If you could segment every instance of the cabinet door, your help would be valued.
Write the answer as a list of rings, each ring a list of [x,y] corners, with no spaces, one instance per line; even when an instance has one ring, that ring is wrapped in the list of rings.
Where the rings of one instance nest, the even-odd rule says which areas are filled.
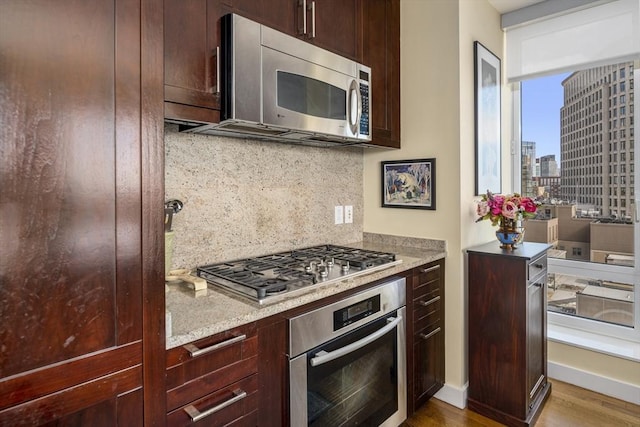
[[[162,308],[152,296],[148,305],[142,306],[143,285],[153,276],[161,280],[160,244],[147,246],[143,262],[142,248],[151,234],[161,236],[162,183],[147,193],[157,197],[158,227],[143,229],[143,218],[153,217],[153,213],[143,214],[144,199],[141,182],[153,177],[150,166],[143,172],[141,159],[161,146],[161,142],[143,153],[142,139],[152,128],[161,130],[161,99],[156,96],[162,84],[149,84],[149,79],[161,83],[161,70],[141,76],[141,26],[147,23],[141,0],[87,1],[9,0],[0,2],[0,58],[0,85],[3,89],[0,117],[3,128],[0,198],[0,227],[6,240],[0,251],[0,425],[12,425],[16,419],[32,425],[78,416],[88,407],[102,408],[104,418],[117,419],[116,406],[104,403],[142,387],[142,313]],[[141,105],[144,88],[146,105],[151,106],[157,98],[156,117],[148,118]],[[149,29],[148,37],[161,36],[161,20],[157,31]],[[149,315],[149,324],[157,325],[158,316]],[[154,334],[164,334],[163,328],[154,330]]]
[[[298,2],[298,30],[301,37],[320,47],[324,48],[338,54],[361,62],[362,58],[362,0],[306,0],[307,9],[306,13],[307,19],[307,34],[301,34],[303,30],[302,25],[303,18],[301,0],[293,0]]]
[[[292,36],[297,36],[296,18],[297,4],[296,0],[222,0],[223,3],[228,4],[230,12],[235,13],[252,20]]]
[[[230,6],[226,6],[219,0],[164,0],[164,75],[165,117],[172,120],[208,123],[219,122],[220,101],[216,86],[216,66],[217,60],[216,49],[219,45],[219,17],[230,10]]]
[[[415,408],[419,407],[431,397],[438,390],[442,387],[444,378],[444,333],[442,329],[438,324],[417,332],[414,338],[414,361],[415,367],[414,392]]]
[[[528,285],[527,330],[527,380],[528,406],[530,410],[539,392],[542,390],[546,380],[546,339],[545,341],[546,315],[545,299],[546,291],[546,274],[544,274]]]
[[[371,105],[372,123],[372,144],[392,148],[400,148],[400,0],[368,0],[364,2],[363,31],[364,44],[363,51],[363,63],[371,67],[372,71]]]

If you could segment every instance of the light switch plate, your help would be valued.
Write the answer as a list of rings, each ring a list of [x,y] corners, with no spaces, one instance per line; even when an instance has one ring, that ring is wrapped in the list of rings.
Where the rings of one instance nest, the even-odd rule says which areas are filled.
[[[344,213],[343,206],[335,206],[335,224],[343,224],[344,220]]]

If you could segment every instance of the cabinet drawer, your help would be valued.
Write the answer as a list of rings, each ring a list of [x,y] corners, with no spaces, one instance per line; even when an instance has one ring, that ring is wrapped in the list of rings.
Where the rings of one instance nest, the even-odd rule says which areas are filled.
[[[528,265],[528,276],[527,278],[529,281],[535,278],[547,270],[547,255],[542,256],[537,258],[531,261]]]
[[[426,329],[435,324],[440,322],[442,319],[441,313],[440,301],[438,301],[423,309],[414,311],[414,330],[416,333],[421,332]]]
[[[178,426],[188,426],[197,422],[191,419],[195,416],[202,417],[198,424],[204,426],[224,426],[229,425],[240,426],[257,425],[252,423],[252,413],[257,411],[257,398],[258,382],[257,373],[230,385],[223,389],[205,396],[191,403],[171,412],[167,416],[167,425],[171,427]]]
[[[414,290],[416,290],[422,286],[433,281],[438,281],[441,277],[442,271],[442,267],[440,263],[430,263],[423,266],[418,267],[414,270],[418,273],[415,277],[416,282],[414,285]]]
[[[167,352],[167,375],[166,384],[168,391],[189,381],[237,362],[255,357],[257,353],[258,341],[254,325],[247,327],[239,328],[226,332],[183,346],[172,349]]]
[[[416,329],[414,336],[414,345],[420,345],[421,342],[425,341],[429,341],[442,332],[442,327],[440,322],[435,322],[437,323],[432,323],[428,324],[422,329]]]
[[[219,369],[210,372],[178,386],[167,391],[167,411],[173,410],[197,399],[207,394],[214,392],[251,375],[257,373],[257,356],[236,362]]]
[[[416,312],[415,316],[424,315],[419,313],[425,313],[440,308],[442,298],[440,294],[439,281],[435,281],[433,284],[433,288],[429,289],[425,286],[423,289],[428,292],[424,292],[420,295],[414,294],[413,303],[412,309]]]

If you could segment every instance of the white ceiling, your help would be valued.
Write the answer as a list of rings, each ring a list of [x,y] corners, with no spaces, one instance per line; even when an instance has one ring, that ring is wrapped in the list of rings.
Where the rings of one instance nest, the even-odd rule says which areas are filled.
[[[541,2],[545,0],[487,0],[499,13],[503,14],[515,10],[529,6],[533,4]]]

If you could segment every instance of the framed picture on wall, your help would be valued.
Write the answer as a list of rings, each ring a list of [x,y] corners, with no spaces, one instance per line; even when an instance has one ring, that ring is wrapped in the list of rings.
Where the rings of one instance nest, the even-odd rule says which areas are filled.
[[[407,160],[399,161],[382,161],[382,207],[406,208],[436,210],[435,158],[428,159]]]
[[[501,193],[501,60],[477,41],[474,44],[475,75],[475,194],[479,195],[488,192]]]

